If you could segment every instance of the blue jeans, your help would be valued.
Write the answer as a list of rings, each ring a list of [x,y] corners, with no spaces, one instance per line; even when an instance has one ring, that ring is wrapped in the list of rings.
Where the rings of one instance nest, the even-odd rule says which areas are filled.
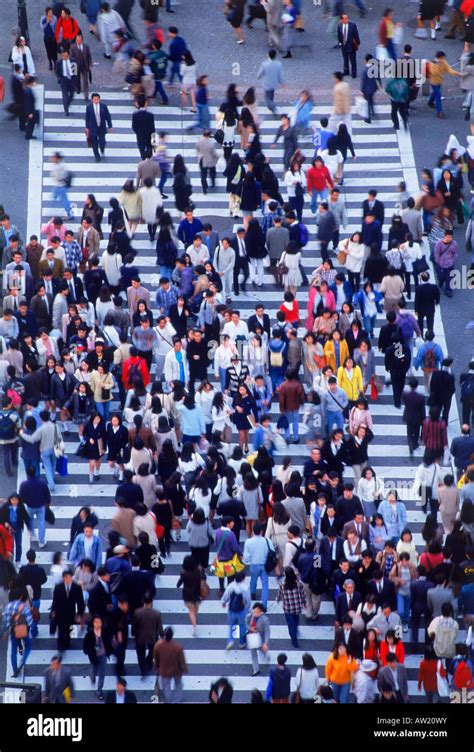
[[[162,103],[166,103],[170,100],[169,99],[161,81],[162,80],[155,80],[155,90],[154,94],[155,98],[158,93],[159,93],[162,99]]]
[[[225,368],[219,367],[219,374],[221,389],[222,392],[224,392],[226,385],[226,375],[227,371]]]
[[[263,564],[257,564],[253,565],[250,565],[250,591],[252,595],[256,593],[258,577],[261,579],[262,591],[261,600],[264,606],[267,606],[268,594],[268,581],[269,583],[268,575]]]
[[[397,595],[397,609],[403,624],[404,623],[408,623],[410,614],[410,595],[403,595],[399,593]]]
[[[54,186],[52,192],[54,200],[59,202],[62,206],[67,215],[67,216],[71,216],[72,211],[72,207],[67,194],[67,188],[64,186]]]
[[[95,682],[95,678],[98,677],[98,686],[97,691],[102,692],[104,684],[106,669],[107,659],[106,655],[102,655],[97,658],[98,663],[91,666],[91,672],[93,681]]]
[[[39,477],[40,475],[40,464],[38,460],[23,460],[24,465],[25,469],[25,473],[27,471],[28,467],[33,467],[35,471],[35,477]]]
[[[197,118],[193,126],[202,128],[204,130],[209,129],[210,125],[210,117],[209,108],[207,104],[202,104],[196,103],[197,113]]]
[[[105,422],[107,422],[109,418],[110,408],[110,402],[96,402],[95,404],[97,412],[99,413]]]
[[[41,544],[45,543],[45,507],[33,508],[27,506],[27,511],[30,517],[30,524],[29,528],[31,533],[34,534],[34,518],[36,517],[38,528],[38,537]]]
[[[18,528],[15,532],[12,531],[15,543],[15,562],[20,562],[22,553],[22,530]]]
[[[27,660],[32,648],[32,638],[30,637],[24,638],[22,641],[18,640],[13,636],[11,634],[10,638],[11,648],[11,659],[12,667],[14,674],[18,670],[17,653],[21,641],[23,644],[24,648],[23,658],[21,664],[22,666],[26,665]]]
[[[366,332],[372,337],[376,321],[376,315],[372,316],[363,316],[363,325]]]
[[[344,417],[342,411],[337,411],[333,412],[331,411],[327,411],[326,416],[326,431],[329,435],[333,429],[334,424],[336,424],[336,428],[343,429],[344,427]]]
[[[441,88],[441,84],[431,84],[431,93],[428,104],[434,103],[436,108],[437,113],[441,113],[442,111]]]
[[[47,483],[51,492],[56,490],[54,477],[55,475],[56,462],[56,458],[53,449],[41,452],[42,461],[44,466]]]
[[[350,683],[340,685],[330,682],[336,702],[343,704],[348,704],[350,691]]]
[[[361,13],[365,13],[366,12],[366,8],[362,0],[355,0],[355,4]]]
[[[175,76],[177,75],[180,82],[182,81],[182,77],[180,74],[180,62],[179,60],[177,61],[173,61],[171,64],[169,79],[169,84],[172,84]]]
[[[316,215],[317,209],[317,203],[319,198],[319,202],[326,201],[328,197],[328,189],[326,188],[320,191],[312,190],[311,193],[311,199],[310,208],[312,213]]]
[[[234,612],[229,610],[228,615],[228,642],[233,642],[233,628],[235,625],[239,625],[239,629],[240,635],[239,641],[241,645],[246,645],[246,628],[245,619],[247,611],[245,609],[240,612]]]
[[[285,438],[288,440],[290,437],[290,426],[292,425],[293,432],[293,436],[294,440],[297,440],[299,435],[298,431],[299,427],[298,419],[299,417],[299,410],[294,410],[292,411],[285,411],[285,416],[287,417],[289,425],[288,429],[286,429],[285,434]]]
[[[298,634],[299,618],[299,614],[295,614],[287,612],[285,612],[285,619],[287,623],[289,635],[293,646],[297,648],[298,642]]]
[[[392,39],[387,39],[386,42],[386,48],[390,58],[395,61],[397,60],[397,53],[396,48]]]
[[[447,295],[452,295],[451,282],[451,272],[453,271],[453,267],[449,268],[441,268],[438,264],[436,268],[437,272],[439,286],[442,290],[444,286]]]
[[[162,191],[163,193],[163,189],[166,182],[167,178],[171,176],[171,172],[166,171],[162,171],[161,174],[158,187],[161,193]]]

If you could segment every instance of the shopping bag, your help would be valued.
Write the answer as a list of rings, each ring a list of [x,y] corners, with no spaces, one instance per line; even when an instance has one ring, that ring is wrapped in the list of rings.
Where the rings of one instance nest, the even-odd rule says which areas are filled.
[[[359,96],[356,96],[355,101],[355,108],[357,113],[361,118],[366,119],[369,117],[369,113],[368,104],[367,100],[363,97]]]
[[[56,472],[62,477],[66,477],[68,474],[68,458],[64,455],[60,455],[62,456],[57,457],[56,464]]]
[[[387,50],[385,46],[383,45],[377,44],[375,50],[375,55],[376,59],[381,61],[388,60],[389,60],[389,55]]]

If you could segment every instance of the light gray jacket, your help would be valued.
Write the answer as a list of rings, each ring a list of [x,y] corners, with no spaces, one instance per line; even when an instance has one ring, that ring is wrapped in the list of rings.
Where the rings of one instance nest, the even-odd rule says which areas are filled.
[[[56,429],[59,437],[61,436],[60,429],[52,421],[47,421],[40,426],[33,434],[29,435],[25,433],[22,434],[22,438],[28,443],[40,442],[40,447],[39,445],[40,452],[47,452],[53,450],[55,442]]]

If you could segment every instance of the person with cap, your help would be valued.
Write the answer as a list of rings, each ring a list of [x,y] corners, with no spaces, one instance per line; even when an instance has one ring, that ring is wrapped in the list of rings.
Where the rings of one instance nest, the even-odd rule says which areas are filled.
[[[51,658],[50,665],[44,674],[44,690],[42,699],[42,703],[47,704],[62,704],[69,703],[71,698],[75,695],[74,684],[70,670],[64,667],[62,661],[62,655],[58,653]]]
[[[137,704],[137,699],[136,694],[132,691],[127,689],[127,680],[119,675],[116,680],[116,685],[115,690],[107,691],[105,695],[105,704]]]
[[[377,695],[377,684],[375,679],[370,674],[377,669],[377,665],[374,660],[364,659],[359,663],[359,670],[354,674],[353,689],[357,704],[373,704]]]

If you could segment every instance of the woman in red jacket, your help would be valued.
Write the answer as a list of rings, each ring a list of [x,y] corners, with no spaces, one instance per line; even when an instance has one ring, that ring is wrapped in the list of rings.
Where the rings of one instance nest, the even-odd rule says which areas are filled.
[[[402,642],[395,634],[395,630],[390,629],[386,631],[386,635],[380,646],[380,656],[383,666],[387,665],[386,657],[390,653],[395,653],[398,663],[402,664],[404,663],[405,653],[404,647]]]
[[[72,17],[71,12],[68,8],[64,8],[62,11],[57,23],[55,33],[56,40],[58,43],[63,42],[73,42],[80,30],[77,21]]]
[[[0,524],[0,556],[8,560],[12,559],[14,546],[13,543],[13,537],[9,529],[2,524]]]
[[[418,689],[421,689],[422,683],[426,695],[426,699],[428,704],[439,703],[440,697],[438,690],[437,674],[439,663],[440,675],[445,678],[446,674],[442,661],[437,657],[432,648],[425,648],[424,659],[420,662],[418,677]]]
[[[330,188],[334,188],[334,182],[329,171],[321,157],[316,157],[312,162],[312,167],[306,172],[307,184],[307,190],[311,197],[311,202],[310,207],[313,214],[317,213],[317,203],[318,197],[320,202],[327,200]]]
[[[380,654],[379,645],[375,630],[370,627],[367,631],[363,646],[364,658],[376,662],[377,668],[368,674],[372,679],[376,678],[380,665]]]

